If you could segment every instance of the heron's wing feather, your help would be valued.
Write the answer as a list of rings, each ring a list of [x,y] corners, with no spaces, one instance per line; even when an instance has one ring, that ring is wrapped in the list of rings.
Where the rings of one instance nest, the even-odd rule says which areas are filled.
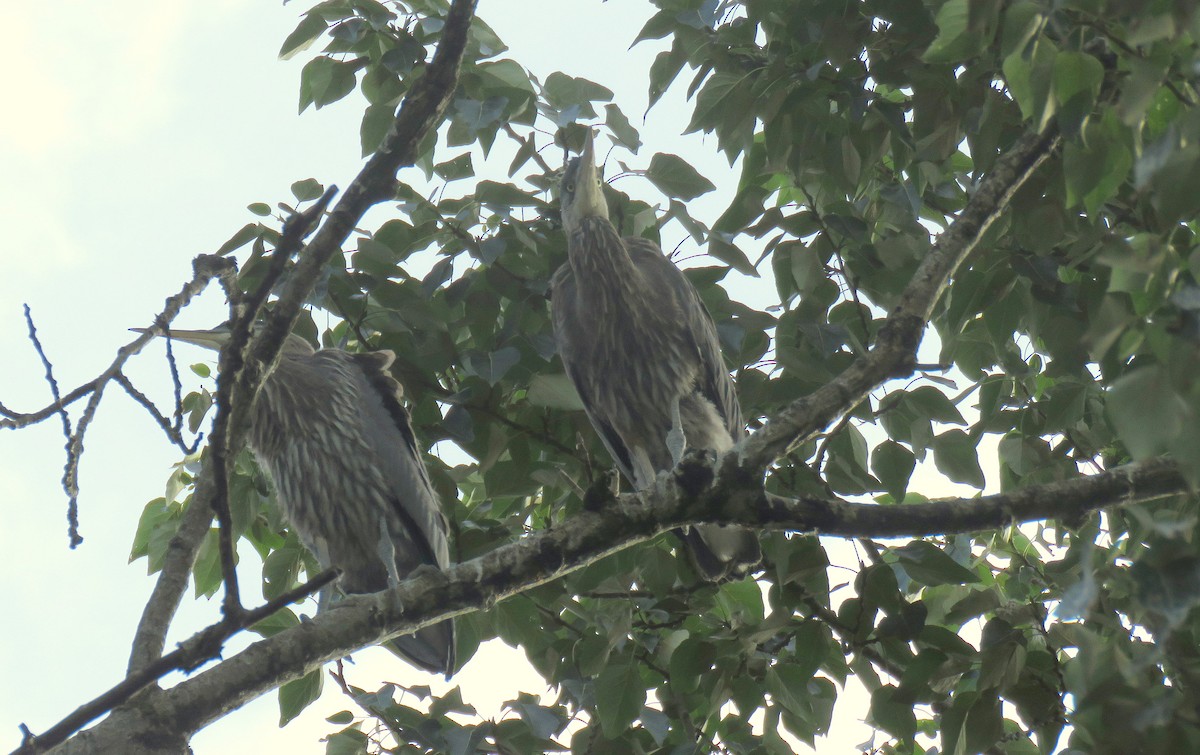
[[[443,568],[449,565],[448,523],[429,478],[411,424],[409,414],[402,404],[403,388],[387,371],[395,357],[393,352],[385,351],[347,355],[357,364],[370,387],[370,394],[379,399],[379,408],[368,404],[363,407],[365,412],[382,425],[379,429],[381,436],[398,433],[400,442],[384,437],[374,444],[383,457],[385,475],[393,477],[390,488],[397,494],[393,499],[397,511],[412,531],[409,536],[419,551],[421,562]]]
[[[655,242],[639,237],[625,237],[625,242],[632,258],[642,271],[653,276],[656,284],[668,287],[677,302],[684,321],[680,323],[681,331],[688,335],[700,359],[701,371],[699,387],[702,393],[716,408],[735,442],[743,436],[745,428],[735,386],[723,357],[715,324],[695,287],[679,268],[666,257]]]
[[[383,425],[380,429],[383,442],[376,444],[384,474],[394,494],[391,500],[405,533],[392,533],[392,537],[402,537],[412,544],[411,550],[396,542],[396,560],[401,579],[423,563],[445,569],[449,564],[449,525],[427,473],[408,413],[401,402],[403,387],[387,371],[395,357],[390,350],[348,355],[359,367],[379,405],[367,401],[363,408]],[[455,637],[453,620],[445,620],[412,634],[394,638],[387,645],[417,665],[429,670],[451,675],[455,666]]]
[[[572,323],[588,322],[586,315],[575,310],[577,301],[574,275],[569,263],[561,266],[551,280],[551,307],[558,350],[567,375],[579,394],[586,414],[622,475],[628,480],[636,482],[633,460],[629,448],[604,414],[598,410],[597,403],[588,388],[594,382],[582,373],[587,367],[586,360],[579,359],[572,349],[574,341],[567,332]]]

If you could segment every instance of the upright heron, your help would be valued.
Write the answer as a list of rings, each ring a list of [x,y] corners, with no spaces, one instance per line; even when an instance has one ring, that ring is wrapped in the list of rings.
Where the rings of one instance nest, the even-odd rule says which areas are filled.
[[[301,337],[289,333],[277,368],[269,375],[251,409],[248,444],[273,482],[281,509],[301,539],[324,567],[337,566],[342,572],[338,585],[344,593],[371,593],[385,589],[422,565],[449,566],[448,524],[422,462],[408,414],[401,402],[402,387],[387,371],[396,356],[390,351],[354,354],[335,349],[316,351]],[[450,676],[454,669],[454,625],[450,619],[391,640],[386,645],[420,668]],[[217,350],[230,338],[227,326],[205,331],[171,330],[174,339]]]
[[[637,237],[621,237],[610,221],[590,131],[580,157],[569,162],[561,181],[561,209],[569,256],[551,280],[551,306],[559,354],[591,421],[621,472],[640,491],[652,485],[658,472],[674,468],[688,446],[723,452],[746,433],[734,385],[722,358],[715,325],[693,285],[653,242]],[[698,572],[709,581],[746,573],[762,559],[756,534],[744,528],[706,525],[689,528],[682,533]]]

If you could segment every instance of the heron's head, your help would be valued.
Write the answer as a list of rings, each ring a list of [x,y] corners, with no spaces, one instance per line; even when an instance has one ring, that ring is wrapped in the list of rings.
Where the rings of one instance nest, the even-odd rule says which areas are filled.
[[[570,160],[564,171],[560,188],[561,208],[564,230],[569,234],[578,228],[583,218],[594,217],[609,219],[608,207],[603,192],[603,181],[595,160],[593,134],[589,128],[580,157]]]
[[[228,342],[231,336],[231,331],[228,323],[223,323],[212,329],[206,330],[189,330],[171,329],[170,334],[173,340],[189,343],[213,350],[218,351]],[[300,336],[294,333],[289,333],[283,345],[282,354],[287,355],[303,356],[313,354],[314,350],[310,344]],[[147,329],[137,328],[131,328],[135,332],[144,333]]]

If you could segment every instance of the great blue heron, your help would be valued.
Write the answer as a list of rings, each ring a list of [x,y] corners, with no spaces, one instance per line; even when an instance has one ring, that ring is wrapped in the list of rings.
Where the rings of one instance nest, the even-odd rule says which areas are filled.
[[[285,342],[279,364],[264,383],[251,411],[248,444],[273,482],[279,504],[297,534],[324,567],[337,566],[342,572],[338,585],[344,593],[370,593],[383,590],[422,565],[449,566],[448,524],[424,467],[407,412],[401,403],[402,387],[387,371],[395,357],[392,352],[350,353],[336,349],[314,350],[306,340],[291,333]],[[391,639],[387,645],[420,668],[449,675],[454,671],[454,626],[450,619],[411,634]],[[173,339],[217,350],[229,339],[229,329],[224,326],[209,331],[171,330]]]
[[[651,486],[657,473],[675,467],[687,447],[727,451],[745,432],[734,384],[723,361],[715,326],[693,285],[652,241],[636,237],[622,238],[610,221],[590,131],[580,157],[569,162],[561,181],[561,207],[569,260],[556,271],[551,283],[551,306],[558,349],[568,375],[579,393],[588,416],[621,472],[639,491]],[[743,574],[762,559],[756,534],[744,528],[706,525],[686,529],[683,535],[699,574],[710,580]]]

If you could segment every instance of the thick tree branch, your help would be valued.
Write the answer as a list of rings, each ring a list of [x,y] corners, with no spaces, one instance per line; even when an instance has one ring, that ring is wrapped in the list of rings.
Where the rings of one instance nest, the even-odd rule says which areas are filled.
[[[476,0],[454,0],[448,12],[442,38],[431,61],[405,98],[381,146],[369,159],[301,254],[271,315],[253,344],[254,355],[245,378],[248,383],[261,383],[262,366],[273,362],[283,341],[320,276],[322,268],[338,253],[367,210],[375,204],[391,199],[395,194],[397,170],[415,164],[420,143],[439,122],[454,92]]]
[[[130,676],[161,657],[170,624],[177,611],[188,584],[189,577],[201,544],[212,519],[210,478],[202,476],[197,482],[192,502],[184,512],[179,528],[168,544],[160,572],[150,597],[145,606],[134,635],[127,672]]]
[[[809,395],[797,400],[770,418],[766,424],[740,444],[738,451],[746,470],[761,472],[794,445],[809,439],[829,425],[888,379],[909,376],[914,369],[917,347],[935,307],[951,277],[977,244],[990,225],[1006,210],[1011,197],[1059,144],[1057,133],[1023,136],[995,164],[994,168],[982,182],[960,215],[940,237],[926,256],[881,329],[876,343],[869,353],[857,359],[841,374]]]
[[[1188,491],[1173,462],[1162,460],[1130,465],[1084,478],[1033,487],[1001,495],[890,506],[811,498],[789,500],[763,493],[760,483],[742,474],[735,463],[724,463],[723,474],[710,486],[712,468],[693,456],[651,492],[619,496],[603,511],[583,511],[574,518],[571,527],[541,532],[444,571],[423,568],[396,587],[377,594],[349,597],[335,609],[273,637],[255,643],[241,653],[154,696],[136,710],[118,710],[99,725],[65,742],[58,750],[64,753],[105,751],[126,746],[132,725],[146,741],[182,742],[194,732],[258,696],[352,650],[467,612],[487,608],[500,600],[558,578],[617,551],[677,527],[702,521],[742,524],[850,537],[895,537],[972,531],[1049,518],[1075,519],[1105,507],[1149,501]],[[173,750],[148,748],[138,752],[168,752]]]
[[[185,591],[190,573],[200,546],[212,517],[211,508],[206,501],[211,496],[206,479],[197,480],[192,506],[185,512],[179,529],[169,543],[160,573],[135,632],[127,673],[132,674],[161,656],[167,632]],[[232,260],[213,255],[202,255],[193,262],[194,276],[174,298],[168,299],[166,308],[156,320],[154,327],[141,335],[132,346],[139,350],[152,338],[163,333],[180,310],[216,276],[225,286],[237,268]]]

